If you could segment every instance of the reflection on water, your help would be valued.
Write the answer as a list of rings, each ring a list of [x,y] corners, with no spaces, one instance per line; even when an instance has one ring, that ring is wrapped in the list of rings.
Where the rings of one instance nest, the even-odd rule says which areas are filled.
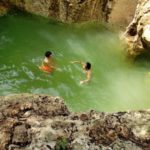
[[[18,14],[20,15],[10,15],[6,17],[0,18],[0,95],[4,95],[23,92],[47,94],[55,96],[60,96],[64,98],[67,105],[74,111],[82,111],[92,109],[103,111],[115,111],[133,109],[141,109],[150,107],[150,76],[148,73],[150,70],[150,64],[148,60],[136,61],[129,61],[124,55],[122,47],[116,34],[106,30],[103,26],[97,25],[82,26],[76,25],[75,26],[52,23],[48,20],[26,15]],[[56,63],[57,68],[51,75],[40,71],[38,67],[41,63],[44,54],[46,50],[51,50]],[[85,78],[80,65],[69,63],[74,60],[88,61],[92,63],[92,81],[88,84],[82,85],[78,84],[80,80]]]

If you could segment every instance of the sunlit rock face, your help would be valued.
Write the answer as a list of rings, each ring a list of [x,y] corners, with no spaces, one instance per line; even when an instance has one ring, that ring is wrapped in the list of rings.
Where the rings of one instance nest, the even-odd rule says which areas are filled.
[[[127,51],[128,49],[128,54],[134,56],[138,55],[146,51],[149,51],[150,47],[150,0],[139,0],[134,18],[127,28],[126,30],[125,37],[128,46]]]
[[[74,113],[70,112],[65,104],[61,98],[44,95],[20,94],[21,95],[3,96],[0,97],[0,150],[31,150],[35,149],[40,150],[58,149],[75,150],[122,150],[120,149],[129,150],[149,150],[150,144],[150,110],[144,111],[119,112],[117,113],[108,113],[92,111],[84,113]]]
[[[142,37],[144,43],[149,47],[150,47],[150,24],[148,25],[147,25],[143,28],[143,32]],[[149,17],[150,17],[150,16],[149,15]]]
[[[6,0],[10,3],[29,12],[39,15],[52,18],[63,22],[76,22],[89,21],[102,20],[106,20],[107,18],[108,12],[110,8],[109,9],[108,3],[112,3],[113,1],[108,2],[108,0],[65,0],[22,0],[16,0],[18,1],[12,0]]]
[[[102,22],[102,21],[125,26],[126,25],[130,22],[133,17],[134,13],[137,3],[138,0],[87,0],[2,0],[3,2],[11,4],[16,6],[19,8],[23,9],[28,12],[46,17],[52,18],[59,21],[64,22],[70,23],[75,22],[98,21]]]
[[[138,1],[139,0],[114,0],[114,3],[112,7],[111,13],[110,13],[108,22],[112,24],[117,25],[122,27],[126,27],[132,20],[134,16],[136,8]]]

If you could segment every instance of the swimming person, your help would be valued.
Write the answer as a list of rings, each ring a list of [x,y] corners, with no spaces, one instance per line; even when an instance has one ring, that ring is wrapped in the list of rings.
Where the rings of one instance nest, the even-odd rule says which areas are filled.
[[[42,65],[38,68],[41,70],[48,73],[51,73],[54,69],[55,68],[54,65],[52,57],[52,52],[51,51],[47,51],[46,53],[45,51],[45,57],[42,63]]]
[[[70,63],[77,63],[81,64],[83,69],[86,76],[86,79],[85,80],[81,80],[80,83],[81,84],[89,82],[91,79],[91,63],[87,62],[86,63],[79,61],[73,61]]]

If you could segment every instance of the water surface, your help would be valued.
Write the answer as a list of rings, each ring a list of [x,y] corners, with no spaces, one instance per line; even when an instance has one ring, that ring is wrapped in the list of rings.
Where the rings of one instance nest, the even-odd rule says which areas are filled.
[[[72,111],[83,111],[91,109],[102,111],[118,111],[150,108],[150,74],[147,73],[150,71],[150,64],[148,60],[131,61],[126,58],[119,40],[117,34],[110,31],[103,26],[99,25],[67,25],[50,21],[46,19],[25,14],[10,14],[10,15],[0,18],[0,95],[5,95],[17,93],[38,93],[47,94],[55,96],[60,96],[64,98],[66,103]],[[58,69],[51,74],[47,74],[40,71],[38,67],[43,59],[45,51],[51,50],[57,67]],[[80,85],[79,81],[85,78],[85,77],[80,65],[69,63],[73,60],[89,61],[92,65],[92,81],[88,84]]]

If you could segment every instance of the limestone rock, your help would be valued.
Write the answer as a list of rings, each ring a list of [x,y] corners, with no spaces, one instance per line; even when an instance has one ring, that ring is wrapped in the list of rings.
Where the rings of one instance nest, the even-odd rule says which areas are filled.
[[[125,34],[125,40],[127,44],[127,50],[128,54],[132,56],[136,56],[144,52],[149,51],[150,47],[150,35],[149,37],[150,29],[150,0],[140,0],[137,6],[136,10],[135,15],[132,21],[127,28]]]
[[[144,43],[149,47],[150,47],[150,24],[145,26],[144,25],[142,37]]]
[[[14,130],[12,139],[12,143],[16,145],[22,146],[23,147],[31,143],[31,136],[29,130],[30,126],[26,124],[22,124],[24,125],[18,125],[14,127]]]
[[[2,0],[2,2],[6,4],[6,3],[11,5],[9,6],[14,6],[20,9],[28,12],[31,13],[49,18],[50,18],[63,22],[67,23],[71,23],[78,22],[78,23],[83,22],[96,22],[94,21],[101,22],[108,22],[112,24],[116,24],[124,27],[125,26],[131,21],[134,15],[136,5],[138,0],[86,0]]]
[[[111,5],[112,10],[111,8],[111,13],[110,13],[108,22],[112,24],[117,25],[123,27],[129,26],[128,25],[132,20],[134,16],[136,8],[138,1],[139,0],[114,0],[114,3],[112,7]]]
[[[85,121],[86,121],[90,118],[87,117],[89,116],[85,114],[81,114],[80,119],[80,120]]]
[[[150,146],[150,110],[142,111],[121,112],[115,113],[108,113],[92,111],[85,113],[73,113],[69,112],[69,111],[61,98],[44,95],[21,94],[21,95],[4,96],[0,97],[0,150],[30,150],[34,149],[41,150],[58,149],[62,148],[66,149],[75,150],[118,150],[124,149],[125,150],[148,150]]]

